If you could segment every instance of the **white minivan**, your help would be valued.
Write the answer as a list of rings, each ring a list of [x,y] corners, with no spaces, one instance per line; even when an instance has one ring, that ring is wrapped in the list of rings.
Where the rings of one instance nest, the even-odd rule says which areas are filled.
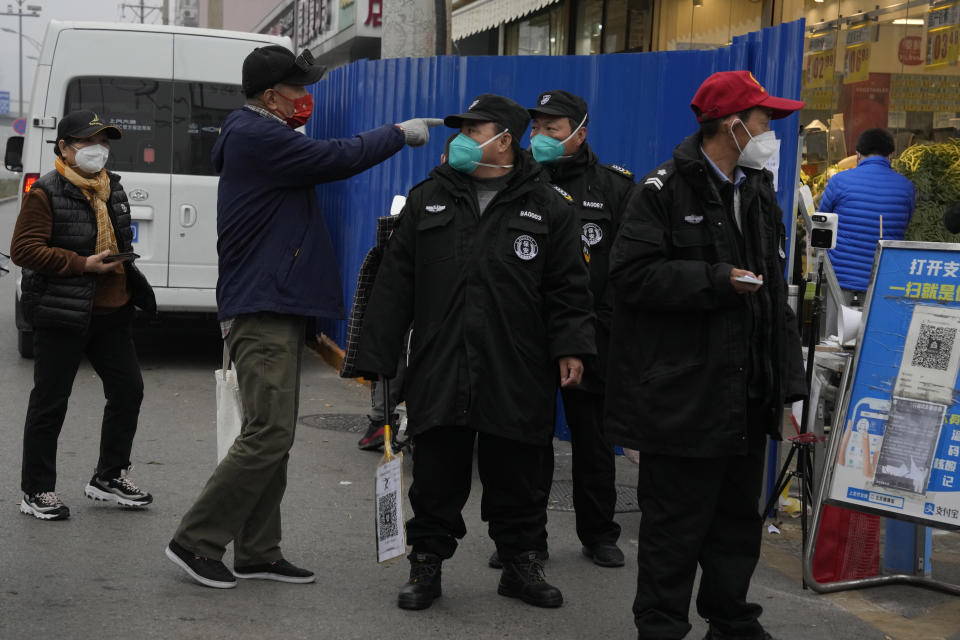
[[[54,146],[57,124],[66,113],[80,109],[91,110],[123,130],[123,138],[112,145],[107,169],[119,174],[130,202],[134,249],[141,257],[136,262],[155,290],[159,312],[216,312],[215,290],[217,278],[216,225],[217,180],[209,155],[226,114],[244,104],[240,75],[244,57],[257,47],[275,43],[291,49],[290,38],[250,33],[154,25],[51,21],[46,33],[35,76],[25,137],[11,138],[4,157],[7,169],[23,171],[20,194],[25,193],[39,176],[54,169]],[[20,311],[18,277],[16,314],[20,355],[32,356],[32,334]]]

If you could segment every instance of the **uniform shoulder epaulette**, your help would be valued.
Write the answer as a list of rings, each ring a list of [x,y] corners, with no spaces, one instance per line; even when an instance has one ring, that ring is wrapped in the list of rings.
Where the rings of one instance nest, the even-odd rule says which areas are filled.
[[[567,192],[563,189],[555,184],[551,183],[550,186],[555,190],[568,202],[573,203],[574,201],[573,197]]]
[[[429,182],[434,178],[428,177],[421,181],[409,189],[408,195],[412,193],[420,188],[428,182]]]
[[[612,172],[622,176],[631,180],[632,182],[635,178],[635,174],[628,169],[619,165],[613,164],[601,164],[602,167]]]
[[[659,167],[645,176],[641,181],[643,188],[651,188],[660,191],[668,180],[672,177],[674,170],[673,161],[672,160],[663,164]]]

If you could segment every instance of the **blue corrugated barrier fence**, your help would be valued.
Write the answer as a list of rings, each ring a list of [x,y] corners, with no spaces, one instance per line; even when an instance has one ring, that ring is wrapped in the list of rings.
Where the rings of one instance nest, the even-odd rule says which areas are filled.
[[[591,107],[587,138],[602,162],[625,166],[641,177],[671,156],[673,147],[698,127],[688,104],[700,83],[714,71],[750,69],[772,95],[800,98],[804,23],[797,21],[734,38],[732,46],[710,50],[576,56],[521,56],[445,57],[359,61],[335,70],[311,88],[317,106],[306,133],[315,138],[348,137],[383,124],[400,122],[413,117],[440,117],[465,110],[475,95],[491,92],[507,96],[526,106],[532,106],[540,92],[559,88],[581,95]],[[354,178],[317,187],[321,205],[338,255],[347,309],[352,299],[361,262],[375,240],[376,218],[387,214],[394,194],[405,194],[437,165],[450,129],[433,129],[430,144],[421,148],[407,148],[380,165]],[[776,122],[773,127],[782,142],[779,185],[794,185],[799,122],[796,115]],[[345,338],[346,321],[322,321],[319,329],[342,346]],[[780,187],[779,198],[789,231],[794,189]],[[525,135],[520,144],[528,147],[529,137]]]

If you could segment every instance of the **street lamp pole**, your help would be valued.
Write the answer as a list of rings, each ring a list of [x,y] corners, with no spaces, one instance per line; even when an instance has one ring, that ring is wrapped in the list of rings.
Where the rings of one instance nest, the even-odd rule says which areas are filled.
[[[13,12],[12,5],[8,5],[8,12],[0,12],[0,15],[7,16],[14,16],[18,17],[19,68],[19,114],[21,118],[26,118],[26,114],[24,105],[23,84],[23,38],[22,23],[23,17],[39,17],[39,11],[43,8],[36,5],[27,5],[25,13],[23,7],[25,0],[17,0],[17,11]]]

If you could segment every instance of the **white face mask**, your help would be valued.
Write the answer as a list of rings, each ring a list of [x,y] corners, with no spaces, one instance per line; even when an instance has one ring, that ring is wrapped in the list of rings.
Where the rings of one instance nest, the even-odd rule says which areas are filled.
[[[760,170],[765,168],[770,159],[780,151],[780,142],[773,131],[768,131],[753,137],[742,121],[737,118],[731,127],[730,132],[740,153],[738,161],[738,166]],[[741,149],[732,128],[739,122],[750,138],[745,147]]]
[[[76,149],[75,159],[77,167],[89,173],[99,173],[105,165],[109,156],[109,148],[100,144],[96,144]]]

